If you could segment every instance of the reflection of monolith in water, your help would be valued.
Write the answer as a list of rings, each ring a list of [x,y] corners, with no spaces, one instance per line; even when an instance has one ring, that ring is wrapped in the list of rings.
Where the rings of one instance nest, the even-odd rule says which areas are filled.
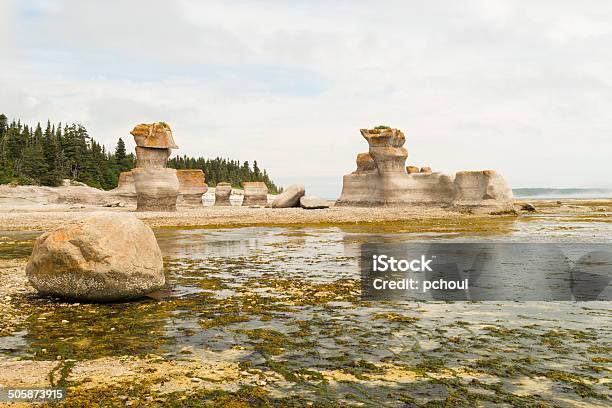
[[[406,138],[400,130],[383,127],[372,129],[362,129],[361,133],[369,145],[369,152],[357,154],[357,169],[352,173],[344,176],[342,194],[336,205],[379,206],[383,205],[428,204],[491,208],[495,210],[510,209],[512,205],[512,192],[501,175],[492,170],[460,172],[453,176],[431,171],[431,167],[404,166],[409,152],[403,147]]]
[[[176,205],[179,189],[179,182],[175,169],[165,168],[172,149],[178,148],[174,141],[170,126],[163,122],[137,125],[131,132],[137,145],[136,150],[137,159],[136,168],[132,171],[134,179],[137,201],[137,211],[176,211]]]
[[[612,299],[612,288],[609,286],[612,279],[612,252],[599,250],[587,254],[580,258],[576,263],[571,273],[571,289],[575,299],[581,301],[607,300]]]

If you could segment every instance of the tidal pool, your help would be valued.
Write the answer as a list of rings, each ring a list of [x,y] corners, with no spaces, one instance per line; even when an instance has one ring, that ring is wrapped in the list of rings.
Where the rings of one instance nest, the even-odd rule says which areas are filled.
[[[458,240],[565,240],[577,239],[610,242],[610,222],[550,219],[545,217],[521,221],[510,219],[485,228],[415,230],[407,227],[248,228],[209,230],[156,230],[156,235],[164,256],[168,284],[166,290],[142,301],[114,304],[85,304],[38,298],[32,294],[16,296],[11,301],[24,317],[10,333],[0,338],[0,353],[24,360],[57,360],[66,361],[53,380],[70,388],[70,367],[81,361],[120,356],[159,356],[167,360],[202,361],[234,351],[241,370],[259,375],[257,403],[294,406],[303,404],[369,406],[610,406],[612,341],[611,302],[421,302],[361,302],[358,263],[359,245],[365,241]],[[7,247],[0,246],[0,258],[26,257],[36,234],[3,234]]]

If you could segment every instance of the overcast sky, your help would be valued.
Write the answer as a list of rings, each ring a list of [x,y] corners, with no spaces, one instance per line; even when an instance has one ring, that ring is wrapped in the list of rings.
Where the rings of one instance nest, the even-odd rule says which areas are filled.
[[[492,168],[500,171],[513,187],[612,187],[612,1],[357,1],[96,1],[48,1],[0,0],[0,112],[27,121],[81,122],[93,137],[112,149],[120,136],[134,147],[129,131],[139,122],[166,121],[172,126],[179,154],[257,161],[281,184],[302,180],[309,192],[331,197],[340,193],[342,175],[354,171],[356,154],[368,148],[358,129],[384,124],[401,129],[407,135],[408,163],[451,173],[459,170]]]

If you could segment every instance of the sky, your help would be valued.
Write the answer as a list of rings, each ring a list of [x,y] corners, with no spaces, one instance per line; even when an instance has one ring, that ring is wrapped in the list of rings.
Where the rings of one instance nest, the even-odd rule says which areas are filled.
[[[354,171],[356,154],[369,148],[358,130],[382,124],[401,129],[405,133],[409,165],[426,166],[448,173],[476,169],[497,169],[513,187],[612,187],[612,1],[562,1],[434,0],[388,1],[167,1],[0,0],[0,112],[26,122],[78,122],[86,126],[91,136],[113,150],[119,136],[133,149],[134,145],[129,132],[137,123],[163,121],[171,124],[179,149],[175,154],[257,161],[280,185],[302,182],[308,193],[333,198],[340,194],[343,175]]]

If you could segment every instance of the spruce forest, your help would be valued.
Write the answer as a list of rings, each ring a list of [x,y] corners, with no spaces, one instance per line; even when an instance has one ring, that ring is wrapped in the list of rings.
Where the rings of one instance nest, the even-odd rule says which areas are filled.
[[[49,120],[43,128],[39,122],[35,127],[22,124],[20,120],[8,122],[6,115],[0,113],[0,184],[59,186],[64,178],[84,183],[92,187],[108,190],[117,187],[119,173],[133,169],[136,161],[134,153],[127,153],[124,141],[119,138],[114,151],[107,151],[105,146],[95,141],[88,133],[86,128],[79,124],[52,124]],[[266,171],[259,168],[256,160],[251,167],[248,161],[242,162],[224,158],[207,159],[203,157],[194,158],[186,156],[180,156],[169,159],[168,167],[179,169],[203,169],[207,182],[211,187],[222,181],[229,182],[235,187],[240,188],[241,183],[247,181],[264,181],[272,194],[281,191],[272,181]]]

